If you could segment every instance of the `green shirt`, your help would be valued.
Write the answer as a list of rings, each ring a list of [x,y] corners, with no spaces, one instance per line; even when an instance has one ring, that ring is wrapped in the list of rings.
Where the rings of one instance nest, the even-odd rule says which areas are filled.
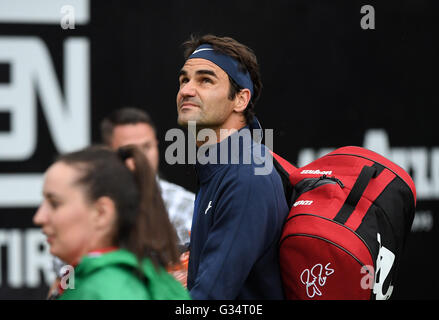
[[[190,299],[189,292],[162,267],[156,269],[149,259],[142,260],[142,271],[143,279],[140,278],[137,272],[138,268],[138,261],[134,254],[124,249],[120,249],[95,256],[87,256],[81,259],[80,263],[74,268],[74,277],[70,276],[69,281],[74,278],[74,288],[67,288],[59,298],[61,300],[120,300],[124,299],[137,300],[177,300]]]

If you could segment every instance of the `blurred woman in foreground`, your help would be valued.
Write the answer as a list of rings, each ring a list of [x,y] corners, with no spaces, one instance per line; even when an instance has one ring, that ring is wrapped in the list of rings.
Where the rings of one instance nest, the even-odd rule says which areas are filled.
[[[51,253],[74,267],[74,274],[69,276],[69,280],[74,279],[74,286],[65,287],[58,299],[189,299],[188,293],[164,268],[179,261],[176,233],[169,220],[154,174],[141,151],[133,147],[122,147],[117,153],[102,147],[91,147],[80,151],[63,155],[46,171],[43,191],[44,199],[34,218],[34,223],[41,226],[49,244]]]

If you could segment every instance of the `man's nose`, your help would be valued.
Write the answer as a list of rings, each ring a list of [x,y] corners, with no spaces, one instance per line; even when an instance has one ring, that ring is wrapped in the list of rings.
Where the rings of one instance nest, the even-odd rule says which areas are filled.
[[[180,88],[179,93],[182,97],[191,97],[196,95],[196,89],[193,81],[188,81]]]

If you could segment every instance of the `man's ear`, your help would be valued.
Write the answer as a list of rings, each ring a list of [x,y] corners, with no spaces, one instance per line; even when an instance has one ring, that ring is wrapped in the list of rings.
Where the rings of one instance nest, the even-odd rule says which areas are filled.
[[[116,219],[116,209],[114,201],[110,197],[104,196],[98,199],[95,203],[95,215],[94,219],[95,225],[97,229],[106,230],[104,229],[112,230]]]
[[[233,110],[236,112],[242,112],[245,110],[249,103],[251,98],[251,93],[249,89],[245,88],[243,89],[242,89],[236,94],[235,99],[235,106]]]

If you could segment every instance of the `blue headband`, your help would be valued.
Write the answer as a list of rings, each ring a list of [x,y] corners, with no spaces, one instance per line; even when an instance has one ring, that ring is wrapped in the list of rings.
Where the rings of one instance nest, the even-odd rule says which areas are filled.
[[[253,95],[253,83],[249,74],[247,70],[244,74],[239,68],[239,62],[235,59],[227,55],[213,49],[212,45],[208,44],[201,44],[187,59],[200,58],[208,60],[214,63],[228,74],[236,83],[242,87],[250,90],[252,97]]]

